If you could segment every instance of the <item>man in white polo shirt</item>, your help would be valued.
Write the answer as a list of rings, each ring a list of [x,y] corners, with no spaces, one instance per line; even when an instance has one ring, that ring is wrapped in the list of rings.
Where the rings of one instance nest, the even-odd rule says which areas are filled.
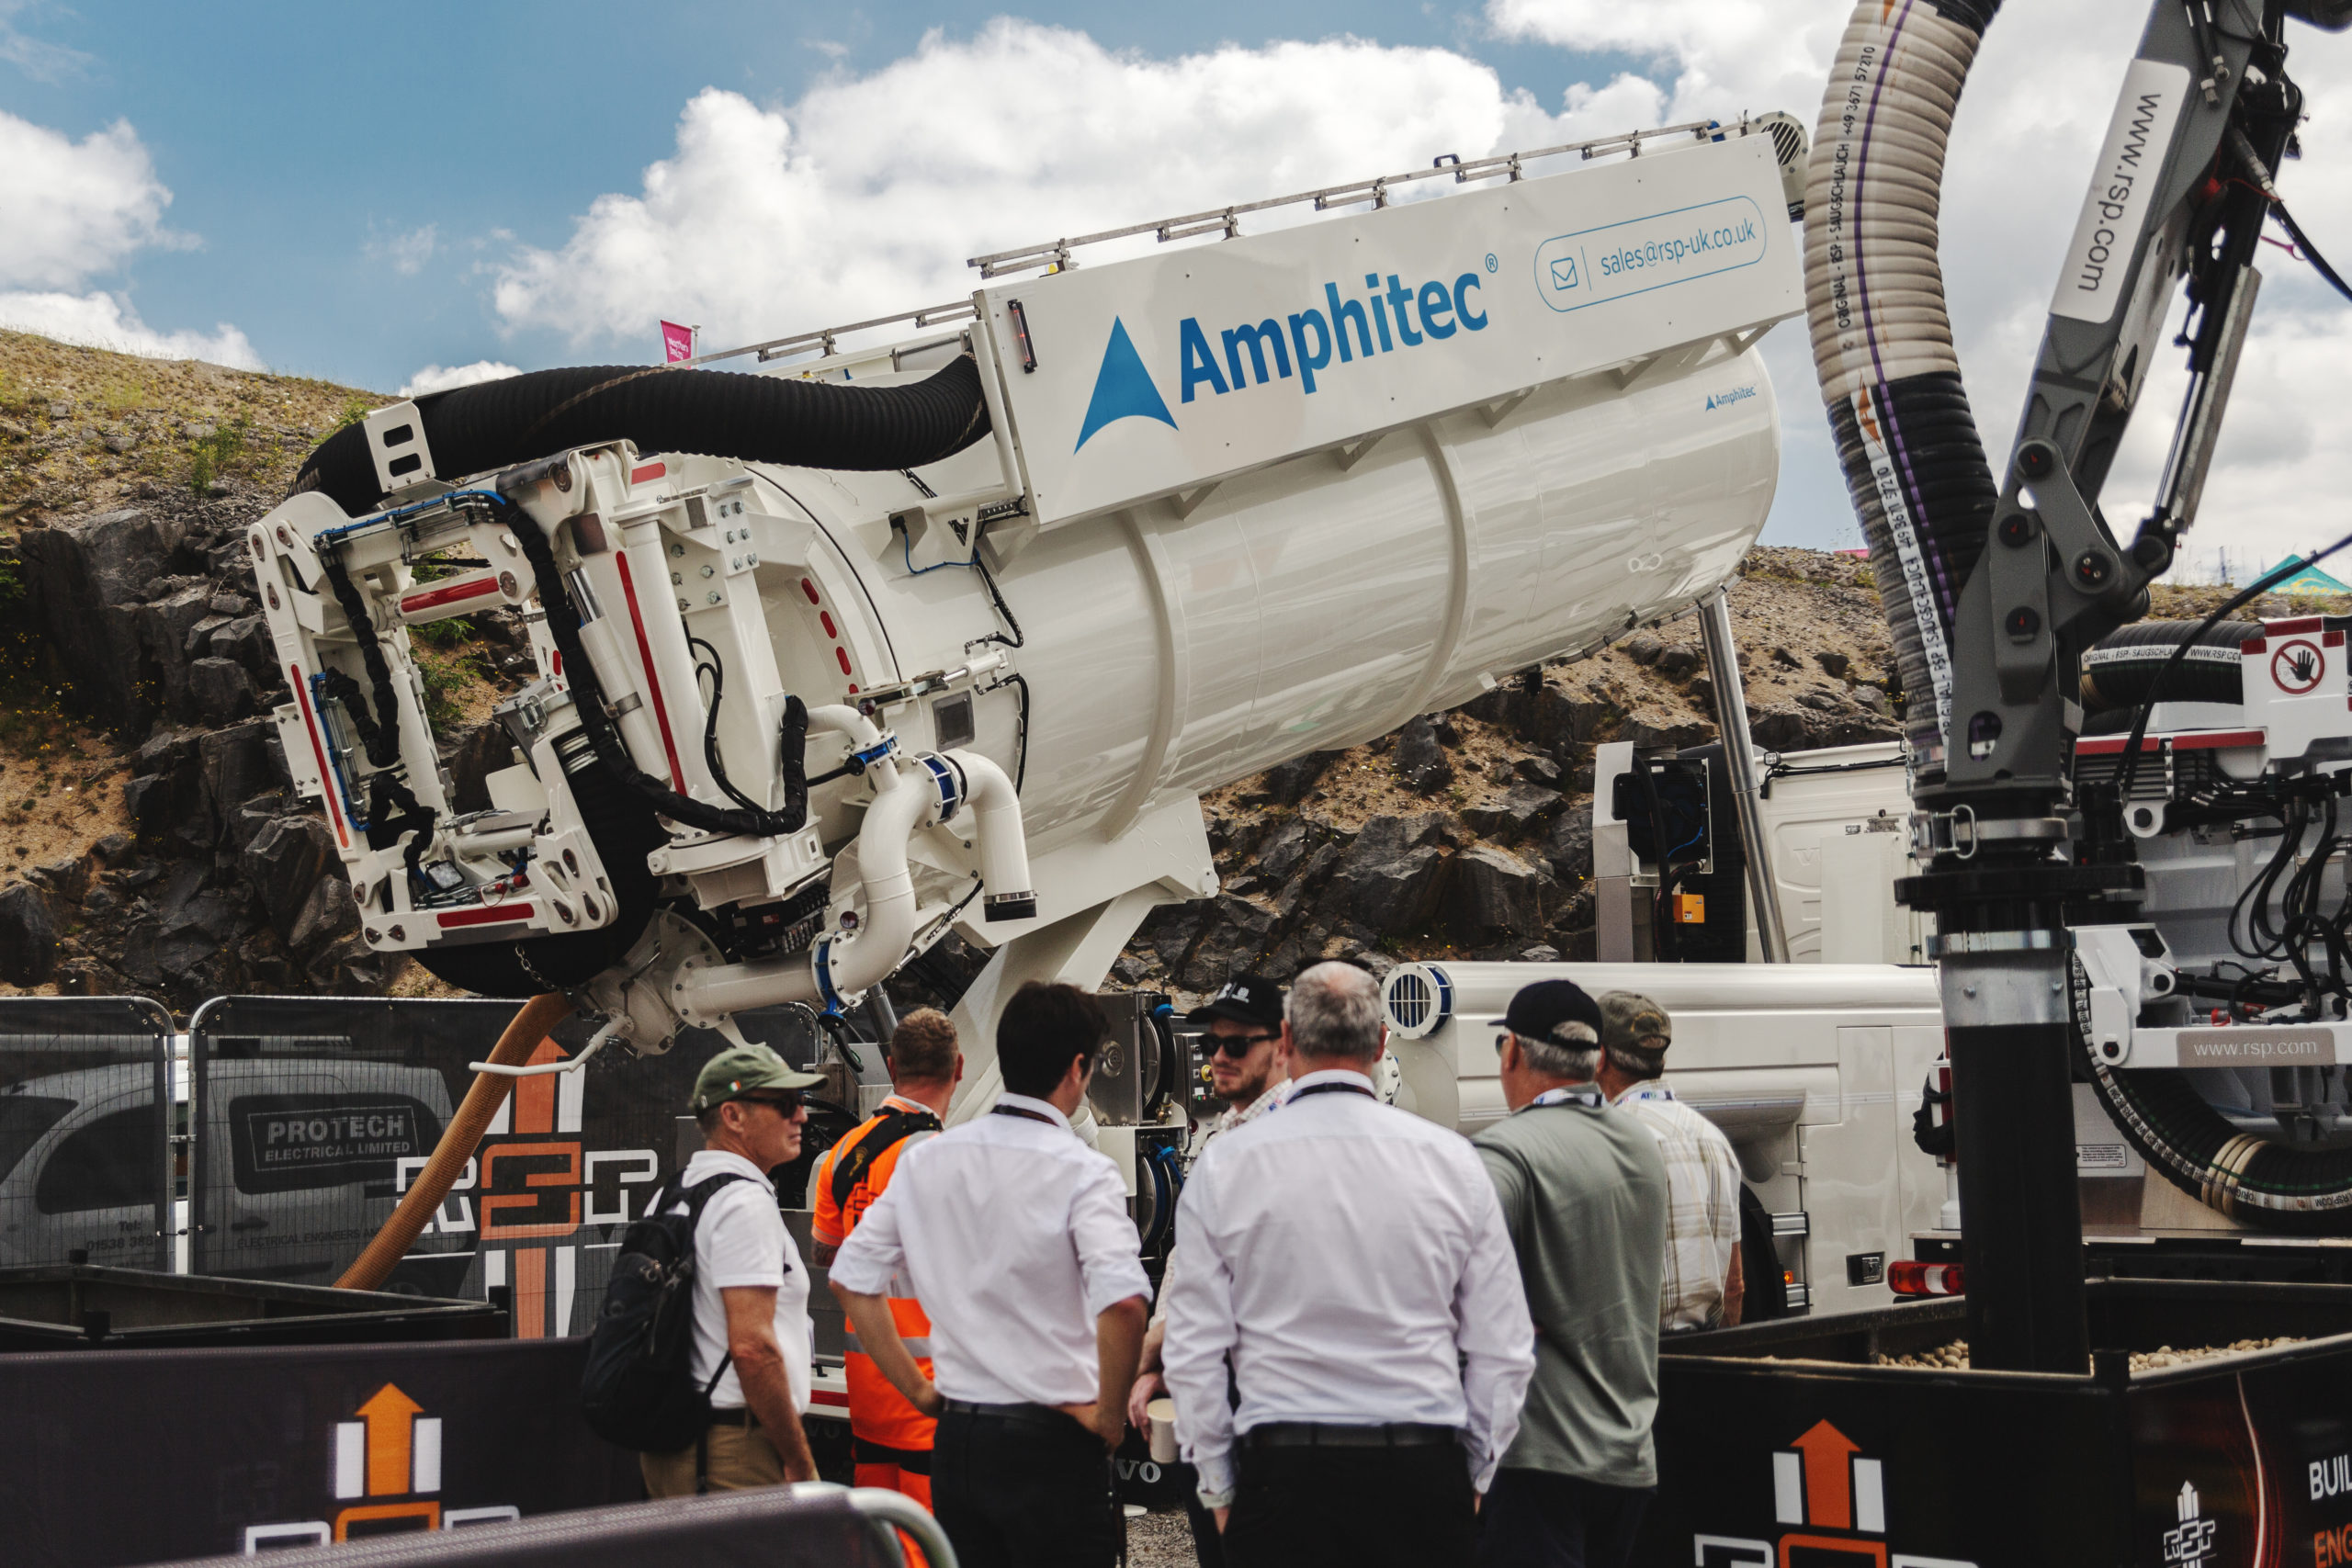
[[[1099,1003],[1075,987],[1029,982],[1006,1003],[996,1034],[1005,1092],[991,1111],[909,1150],[831,1267],[831,1282],[875,1366],[922,1413],[938,1416],[933,1459],[933,1507],[965,1568],[1107,1568],[1119,1555],[1125,1525],[1112,1486],[1109,1453],[1119,1440],[1144,1331],[1149,1288],[1117,1168],[1069,1128],[1110,1032]],[[931,1319],[935,1385],[907,1350],[888,1303],[892,1293],[921,1298]]]
[[[723,1049],[701,1069],[690,1103],[706,1142],[669,1190],[672,1213],[689,1210],[685,1195],[713,1180],[723,1183],[706,1199],[695,1229],[691,1377],[710,1391],[711,1420],[704,1440],[674,1453],[639,1455],[649,1496],[669,1497],[817,1479],[817,1472],[799,1417],[809,1404],[811,1330],[808,1309],[808,1276],[784,1224],[767,1171],[798,1157],[807,1115],[802,1091],[823,1081],[820,1076],[795,1071],[765,1045]]]

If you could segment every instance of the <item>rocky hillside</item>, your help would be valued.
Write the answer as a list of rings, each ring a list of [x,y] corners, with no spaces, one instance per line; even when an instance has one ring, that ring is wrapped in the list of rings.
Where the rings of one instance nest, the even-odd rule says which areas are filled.
[[[415,993],[439,989],[420,969],[368,953],[324,824],[293,804],[267,710],[285,697],[240,544],[243,525],[273,505],[314,443],[387,399],[324,383],[127,357],[0,332],[0,988],[153,995],[182,1010],[225,991]],[[1207,802],[1210,838],[1226,885],[1217,897],[1159,909],[1117,964],[1114,981],[1198,995],[1240,966],[1282,973],[1328,955],[1385,967],[1407,956],[1589,956],[1592,945],[1590,817],[1594,745],[1611,739],[1694,745],[1715,737],[1695,620],[1643,631],[1591,660],[1554,667],[1361,748],[1303,758],[1216,792]],[[1784,751],[1893,736],[1898,707],[1875,587],[1859,558],[1768,547],[1750,552],[1731,600],[1757,742]],[[478,739],[491,702],[528,677],[529,656],[510,612],[443,623],[420,655],[462,799],[503,748]],[[906,976],[907,1000],[956,986],[978,956],[950,950]],[[2201,614],[2219,590],[2162,591],[2158,613]]]

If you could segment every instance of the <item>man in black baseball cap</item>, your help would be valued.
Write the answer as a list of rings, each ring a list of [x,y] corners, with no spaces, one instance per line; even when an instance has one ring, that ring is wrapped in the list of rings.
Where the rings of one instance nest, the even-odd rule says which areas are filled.
[[[1215,1097],[1226,1102],[1226,1111],[1196,1130],[1188,1156],[1196,1161],[1211,1141],[1275,1106],[1283,1082],[1275,1055],[1284,1019],[1283,988],[1261,975],[1235,975],[1206,1001],[1185,1015],[1187,1023],[1206,1024],[1208,1087]],[[1166,1332],[1167,1280],[1164,1274],[1159,1302],[1148,1330],[1138,1373],[1129,1397],[1129,1420],[1138,1430],[1149,1436],[1148,1404],[1165,1392],[1162,1355]],[[1221,1538],[1211,1515],[1198,1504],[1190,1465],[1176,1467],[1194,1533],[1200,1562],[1212,1568],[1222,1562]]]
[[[1473,1139],[1496,1189],[1518,1256],[1528,1307],[1536,1325],[1537,1362],[1516,1437],[1502,1459],[1479,1515],[1478,1568],[1537,1562],[1618,1568],[1630,1561],[1641,1516],[1657,1482],[1651,1425],[1657,1399],[1657,1312],[1668,1197],[1666,1168],[1656,1140],[1641,1121],[1611,1105],[1597,1082],[1604,1010],[1580,986],[1559,978],[1520,989],[1497,1024],[1500,1078],[1510,1114]]]

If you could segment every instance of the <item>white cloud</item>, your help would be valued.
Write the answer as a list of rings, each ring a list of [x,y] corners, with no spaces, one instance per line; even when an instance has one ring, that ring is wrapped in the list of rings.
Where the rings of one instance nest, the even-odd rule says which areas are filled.
[[[200,360],[243,369],[266,369],[249,339],[235,326],[220,321],[210,333],[192,331],[160,332],[149,327],[124,298],[102,292],[77,295],[62,292],[0,291],[0,328],[36,333],[64,342],[156,358]]]
[[[708,344],[736,343],[959,299],[978,281],[964,258],[990,250],[1416,166],[1447,151],[1467,156],[1565,140],[1560,124],[1476,62],[1442,50],[1389,48],[1349,39],[1235,48],[1165,60],[1108,51],[1079,32],[1002,19],[966,41],[928,33],[913,53],[867,76],[833,78],[784,109],[763,108],[737,94],[707,88],[684,107],[674,155],[647,168],[639,192],[599,197],[560,248],[521,248],[500,273],[494,304],[510,327],[554,328],[578,345],[620,340],[653,352],[657,319],[702,321]]]
[[[189,249],[198,242],[164,228],[162,220],[173,196],[156,175],[151,157],[130,124],[122,120],[77,142],[53,130],[0,111],[0,324],[64,341],[156,357],[196,358],[244,368],[261,368],[260,358],[243,332],[224,321],[209,333],[197,330],[159,331],[145,324],[125,294],[90,289],[91,282],[117,270],[142,249]],[[0,44],[6,43],[5,3],[0,3]]]
[[[367,247],[368,254],[390,260],[397,272],[403,276],[415,276],[431,258],[438,247],[437,224],[428,223],[415,230],[395,235],[388,240],[370,239]]]
[[[1942,198],[1943,257],[1960,356],[1994,461],[2006,456],[2095,152],[2145,17],[2134,7],[2041,3],[2007,6],[1988,30],[1953,128]],[[1729,8],[1713,0],[1488,0],[1487,21],[1505,36],[1634,56],[1646,73],[1569,88],[1564,106],[1577,135],[1626,128],[1650,103],[1666,121],[1783,107],[1812,128],[1830,59],[1851,9],[1832,0],[1755,0]],[[2332,502],[2352,491],[2352,445],[2319,423],[2337,402],[2352,332],[2341,302],[2320,290],[2301,264],[2266,248],[2266,288],[2189,552],[2199,560],[2225,543],[2237,559],[2327,542],[2352,524]],[[1783,479],[1770,536],[1817,543],[1857,536],[1833,462],[1800,320],[1774,332],[1765,345],[1784,408]],[[2331,41],[2301,26],[2291,31],[2292,63],[2307,94],[2304,162],[2289,164],[2279,182],[2307,225],[2344,231],[2335,249],[2352,252],[2352,229],[2332,220],[2352,205],[2352,78],[2324,51],[2295,46]],[[2148,506],[2187,378],[2167,337],[2102,501],[2104,512],[2128,536]]]
[[[0,209],[9,216],[0,227],[0,288],[71,288],[119,265],[131,253],[145,246],[187,243],[161,227],[172,194],[157,179],[148,152],[129,123],[121,120],[76,142],[57,132],[0,111]]]
[[[501,362],[482,360],[461,366],[446,367],[436,364],[430,364],[419,369],[399,390],[401,398],[414,398],[435,392],[501,379],[519,374],[519,367]]]
[[[28,12],[48,8],[21,0],[0,0],[0,60],[17,68],[25,76],[50,84],[84,73],[93,58],[85,52],[27,36],[14,25],[14,18]]]

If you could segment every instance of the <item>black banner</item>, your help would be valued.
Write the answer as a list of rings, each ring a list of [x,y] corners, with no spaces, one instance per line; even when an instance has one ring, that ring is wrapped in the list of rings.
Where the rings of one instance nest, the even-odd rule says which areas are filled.
[[[643,1495],[635,1457],[597,1440],[582,1424],[576,1401],[584,1339],[215,1350],[89,1351],[0,1356],[0,1515],[7,1541],[0,1558],[22,1568],[98,1568],[482,1524],[631,1500]]]
[[[638,1504],[511,1526],[488,1536],[463,1530],[434,1537],[295,1551],[283,1568],[650,1568],[660,1564],[690,1563],[699,1568],[899,1568],[906,1560],[868,1511],[871,1504],[843,1493],[796,1495],[779,1487],[748,1492]],[[232,1559],[187,1568],[237,1568]]]
[[[202,1274],[331,1284],[380,1227],[427,1156],[515,1010],[513,1002],[238,997],[209,1001],[192,1020],[194,1270]],[[619,1045],[601,1052],[578,1070],[520,1078],[443,1205],[383,1288],[435,1297],[480,1299],[504,1291],[518,1338],[583,1334],[592,1323],[621,1233],[699,1140],[685,1111],[695,1074],[724,1043],[695,1030],[661,1056],[639,1058]],[[740,1026],[794,1062],[808,1062],[816,1049],[803,1015],[776,1012],[741,1014]],[[560,1024],[531,1055],[533,1066],[560,1064],[583,1051],[591,1026],[575,1018]]]
[[[172,1173],[166,1121],[172,1021],[159,1005],[144,998],[14,998],[0,1000],[0,1268],[68,1263],[80,1252],[89,1263],[151,1269],[170,1268]]]

